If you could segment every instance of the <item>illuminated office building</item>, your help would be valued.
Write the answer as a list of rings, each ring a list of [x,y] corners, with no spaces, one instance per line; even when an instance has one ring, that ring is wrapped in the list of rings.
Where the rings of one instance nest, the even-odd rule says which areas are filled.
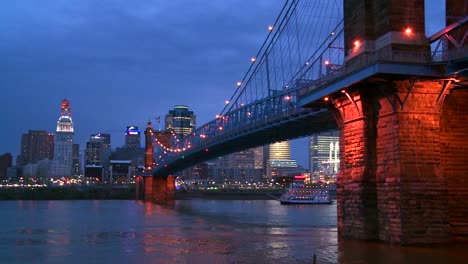
[[[309,144],[309,155],[310,159],[309,164],[310,172],[312,176],[326,175],[333,175],[339,172],[340,157],[339,156],[339,131],[331,131],[329,132],[324,132],[315,134],[310,137]]]
[[[215,174],[214,180],[219,183],[240,183],[257,182],[261,180],[262,172],[261,167],[256,169],[255,155],[256,157],[255,149],[248,149],[242,151],[226,155],[217,159],[217,164],[215,168]]]
[[[272,160],[290,160],[291,158],[291,154],[290,145],[289,141],[284,141],[280,142],[277,142],[269,145],[269,159]]]
[[[99,134],[91,134],[90,139],[86,144],[85,157],[85,165],[100,165],[106,168],[109,164],[109,160],[111,153],[111,146],[110,142],[111,136],[110,134],[97,133]]]
[[[173,109],[169,111],[165,118],[165,129],[168,131],[173,131],[175,135],[175,140],[179,139],[189,134],[196,126],[196,117],[193,112],[189,110],[188,106],[182,105],[176,105]],[[183,179],[191,179],[197,176],[196,170],[196,166],[184,170],[180,172],[180,177]]]
[[[290,145],[289,141],[283,141],[271,144],[266,148],[269,153],[268,158],[266,165],[266,175],[268,179],[273,180],[277,177],[287,177],[296,175],[302,173],[302,168],[299,168],[296,161],[291,159],[291,152]]]
[[[131,173],[133,169],[131,165],[131,160],[110,160],[109,173],[109,183],[114,184],[130,184],[131,182]]]
[[[90,140],[86,143],[84,167],[84,175],[87,182],[104,182],[105,184],[108,174],[107,168],[109,167],[109,163],[111,154],[111,135],[109,134],[97,133],[99,134],[93,134],[90,136]]]
[[[79,144],[73,144],[73,151],[72,158],[73,156],[72,167],[72,175],[76,176],[81,175],[81,166],[80,157]]]
[[[190,133],[196,126],[196,117],[193,112],[194,111],[189,111],[188,106],[178,105],[173,108],[175,109],[169,111],[169,112],[165,117],[165,126],[166,130],[173,129],[177,137],[177,138],[181,138],[186,135]]]
[[[127,126],[126,130],[125,131],[125,148],[138,148],[138,150],[141,146],[141,132],[138,128],[137,126]]]
[[[47,159],[52,160],[54,157],[54,134],[45,131],[29,130],[28,134],[23,134],[21,138],[21,147],[20,154],[17,159],[17,165],[22,166],[31,163],[35,163],[40,160]]]
[[[61,106],[61,112],[57,125],[54,146],[54,160],[57,163],[53,166],[52,175],[54,177],[68,177],[72,175],[73,171],[73,142],[74,130],[72,117],[72,113],[70,103],[67,99],[63,99]]]

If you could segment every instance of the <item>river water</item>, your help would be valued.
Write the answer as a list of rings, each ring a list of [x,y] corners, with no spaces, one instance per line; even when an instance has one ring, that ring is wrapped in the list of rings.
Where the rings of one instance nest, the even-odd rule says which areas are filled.
[[[468,255],[462,247],[425,248],[391,246],[378,243],[371,243],[344,241],[338,242],[336,226],[336,205],[281,205],[275,200],[219,200],[194,199],[175,201],[173,205],[165,206],[135,201],[115,200],[110,201],[96,200],[74,201],[0,201],[0,263],[190,263],[313,263],[314,254],[318,263],[467,263]]]

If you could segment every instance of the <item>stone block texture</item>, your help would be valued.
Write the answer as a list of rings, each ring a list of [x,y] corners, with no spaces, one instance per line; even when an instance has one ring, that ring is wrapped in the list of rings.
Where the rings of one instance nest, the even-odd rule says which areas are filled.
[[[446,178],[448,185],[448,194],[449,222],[451,229],[452,240],[468,242],[468,91],[458,90],[453,90],[447,96],[442,107],[440,125],[440,145],[441,161],[444,179]]]
[[[338,101],[336,112],[340,114],[339,125],[340,129],[341,171],[338,182],[337,198],[338,202],[338,229],[340,238],[379,240],[392,243],[407,244],[445,243],[456,240],[467,240],[468,231],[468,92],[461,90],[452,90],[442,101],[440,95],[445,83],[441,81],[417,81],[413,84],[408,81],[395,81],[390,84],[362,86],[349,97],[342,96]],[[348,102],[348,98],[358,99],[354,102]],[[442,107],[437,107],[438,102],[443,102]]]

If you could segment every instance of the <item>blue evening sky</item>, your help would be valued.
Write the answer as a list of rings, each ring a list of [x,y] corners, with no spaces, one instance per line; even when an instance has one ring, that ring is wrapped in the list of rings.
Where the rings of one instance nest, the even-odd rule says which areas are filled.
[[[119,0],[1,0],[0,7],[0,86],[1,91],[0,112],[0,154],[7,152],[18,155],[20,148],[21,135],[30,129],[54,132],[60,112],[61,99],[70,99],[75,127],[75,142],[83,148],[91,133],[112,133],[112,148],[123,146],[125,126],[136,125],[143,128],[148,120],[165,114],[176,105],[185,104],[196,113],[198,125],[208,122],[220,111],[249,66],[251,57],[256,54],[268,32],[268,25],[273,24],[285,0],[224,0],[220,1],[202,0],[141,0],[137,1]],[[444,0],[427,0],[429,34],[441,28],[435,21],[443,25]],[[300,165],[308,167],[307,139],[299,139],[292,142],[292,158],[297,159]]]

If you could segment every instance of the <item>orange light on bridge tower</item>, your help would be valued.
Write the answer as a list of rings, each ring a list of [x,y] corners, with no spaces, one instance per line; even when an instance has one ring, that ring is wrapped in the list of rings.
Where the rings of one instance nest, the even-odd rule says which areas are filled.
[[[361,45],[361,42],[359,40],[355,40],[353,44],[354,44],[354,49],[359,49]]]
[[[413,34],[413,30],[409,27],[406,27],[404,31],[405,35],[410,36],[414,35]]]

